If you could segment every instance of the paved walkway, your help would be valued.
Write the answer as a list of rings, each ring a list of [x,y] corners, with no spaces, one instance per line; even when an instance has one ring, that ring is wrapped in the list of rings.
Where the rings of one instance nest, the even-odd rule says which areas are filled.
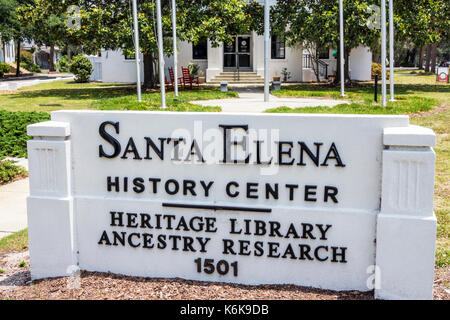
[[[282,107],[298,108],[309,107],[315,107],[322,106],[333,107],[337,105],[350,102],[343,100],[335,100],[315,98],[279,98],[271,95],[268,103],[264,102],[264,94],[262,90],[258,88],[235,88],[239,95],[239,98],[228,99],[208,100],[191,101],[190,103],[206,106],[218,106],[222,108],[222,112],[231,113],[261,113],[268,109]]]
[[[19,89],[23,87],[30,86],[38,84],[45,83],[62,80],[69,80],[74,78],[74,76],[67,74],[39,74],[41,75],[36,75],[19,78],[20,79],[11,78],[0,81],[0,91],[14,91]]]
[[[29,194],[29,179],[23,179],[0,187],[0,238],[1,238],[16,232],[27,228],[27,216],[26,199]],[[22,166],[27,169],[28,165],[28,161],[25,159],[20,159],[17,164]]]

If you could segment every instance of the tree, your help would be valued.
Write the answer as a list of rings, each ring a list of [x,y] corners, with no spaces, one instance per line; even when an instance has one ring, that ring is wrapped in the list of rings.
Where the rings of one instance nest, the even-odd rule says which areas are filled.
[[[17,11],[19,20],[22,24],[30,26],[30,35],[38,45],[45,45],[50,47],[50,56],[49,67],[50,71],[55,71],[54,62],[54,54],[55,46],[59,46],[63,45],[68,36],[67,31],[67,17],[64,10],[65,6],[61,6],[61,0],[59,5],[47,0],[31,0],[31,2],[18,8]]]
[[[423,56],[426,48],[426,71],[434,71],[436,63],[436,49],[437,45],[440,41],[449,39],[450,21],[450,2],[447,0],[396,0],[394,3],[396,29],[397,33],[397,39],[401,41],[409,40],[419,49],[419,67],[422,68],[423,64]]]
[[[20,53],[21,47],[21,43],[26,39],[30,39],[30,29],[28,25],[23,25],[19,20],[16,10],[19,6],[28,4],[32,0],[0,0],[0,35],[3,42],[14,40],[16,44],[17,50],[16,65],[16,77],[20,76],[20,67],[21,57]]]
[[[339,48],[340,35],[339,30],[339,2],[336,0],[279,0],[277,4],[272,10],[272,25],[276,26],[272,32],[284,35],[288,45],[294,45],[299,44],[304,46],[308,49],[315,51],[320,48]],[[370,27],[368,23],[374,13],[368,8],[378,2],[375,0],[364,1],[358,0],[344,0],[344,12],[345,22],[344,26],[345,40],[344,45],[345,49],[346,71],[345,69],[346,78],[350,79],[349,70],[349,57],[351,50],[361,45],[372,47],[376,45],[380,32],[375,28]],[[312,57],[318,65],[318,60],[315,54]],[[318,67],[316,67],[316,76],[319,80],[318,71]],[[335,77],[336,84],[339,80],[339,77]],[[336,71],[339,72],[339,62],[338,67]]]
[[[226,1],[218,0],[177,0],[177,35],[180,40],[189,40],[195,43],[205,38],[210,39],[214,45],[231,41],[230,35],[248,32],[250,28],[250,17],[245,13],[245,0],[230,0]],[[100,48],[109,49],[122,49],[127,54],[134,54],[133,33],[133,23],[129,1],[115,0],[107,1],[93,0],[91,1],[66,1],[64,5],[77,4],[81,6],[80,15],[81,23],[79,28],[70,30],[72,37],[77,40],[86,52],[97,52]],[[144,57],[144,86],[152,88],[156,85],[158,51],[156,31],[156,11],[154,1],[138,0],[138,16],[140,36],[140,49]],[[173,54],[172,45],[171,0],[162,0],[162,18],[164,34],[164,50],[167,55]],[[46,0],[53,2],[58,0]]]

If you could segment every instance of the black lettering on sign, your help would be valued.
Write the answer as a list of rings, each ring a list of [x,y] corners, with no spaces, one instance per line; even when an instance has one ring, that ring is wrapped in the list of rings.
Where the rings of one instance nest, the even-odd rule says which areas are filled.
[[[114,150],[112,154],[106,154],[102,145],[99,146],[99,157],[114,158],[115,158],[119,155],[121,151],[121,147],[120,142],[108,133],[106,131],[106,126],[110,125],[114,128],[116,133],[119,134],[119,122],[114,122],[108,121],[102,123],[99,128],[99,133],[101,137],[105,140],[110,143]]]

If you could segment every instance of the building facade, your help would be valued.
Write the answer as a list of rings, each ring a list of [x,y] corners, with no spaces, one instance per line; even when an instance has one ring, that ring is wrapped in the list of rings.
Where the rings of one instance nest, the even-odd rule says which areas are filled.
[[[200,76],[204,76],[207,83],[218,83],[224,79],[229,79],[233,82],[250,83],[263,83],[264,71],[264,37],[253,32],[248,34],[233,37],[233,41],[230,45],[224,44],[214,47],[210,41],[201,41],[196,44],[186,41],[178,43],[178,72],[181,76],[181,67],[186,67],[191,63],[198,64],[200,71]],[[316,76],[314,71],[317,67],[311,58],[311,53],[301,46],[288,47],[280,37],[271,37],[270,42],[270,80],[276,77],[293,82],[307,82],[316,81]],[[136,67],[134,58],[125,57],[121,50],[114,51],[108,50],[102,50],[100,57],[90,57],[95,67],[91,80],[100,80],[104,82],[120,82],[131,83],[136,82]],[[372,54],[368,48],[362,46],[352,50],[349,58],[351,79],[357,81],[371,81],[371,73]],[[336,72],[337,61],[333,54],[334,48],[318,49],[319,59],[319,68],[320,80],[325,81]],[[173,68],[173,57],[165,56],[165,73],[168,80],[169,78],[168,68]],[[141,71],[143,80],[143,68],[141,64]],[[284,77],[287,73],[290,77]]]
[[[2,42],[0,38],[0,63],[14,63],[15,61],[15,54],[16,56],[15,49],[15,45],[14,41],[8,41]]]

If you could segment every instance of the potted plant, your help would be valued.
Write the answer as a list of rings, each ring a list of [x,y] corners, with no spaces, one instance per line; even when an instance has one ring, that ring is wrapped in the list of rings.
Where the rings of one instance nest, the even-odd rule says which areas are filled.
[[[201,84],[206,82],[205,78],[204,73],[201,69],[199,72],[199,75],[198,80],[199,78],[199,83]]]
[[[283,78],[283,82],[285,82],[285,83],[289,81],[290,78],[291,80],[291,73],[287,71],[287,68],[283,68],[281,73]]]
[[[279,77],[278,72],[279,71],[275,70],[275,76],[273,77],[273,81],[280,82],[281,80],[280,75]]]

